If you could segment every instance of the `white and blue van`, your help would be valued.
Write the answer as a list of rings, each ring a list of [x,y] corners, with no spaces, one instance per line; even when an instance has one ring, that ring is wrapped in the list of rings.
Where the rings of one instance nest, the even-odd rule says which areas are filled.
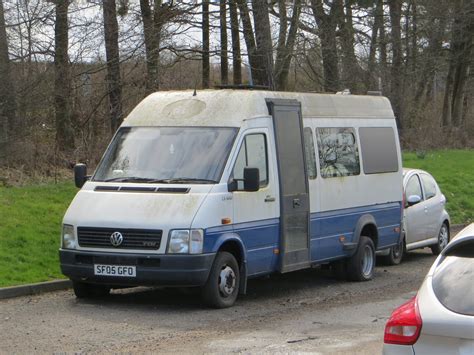
[[[112,140],[94,174],[86,177],[86,165],[78,164],[75,168],[75,184],[81,188],[64,216],[60,252],[61,271],[72,280],[76,297],[105,295],[113,288],[143,285],[200,287],[205,301],[217,308],[232,306],[239,293],[246,293],[247,279],[274,273],[285,273],[322,264],[334,265],[351,280],[365,281],[373,278],[376,252],[399,244],[402,213],[402,166],[396,122],[389,101],[381,96],[338,95],[232,90],[219,90],[160,92],[148,96],[128,115]]]

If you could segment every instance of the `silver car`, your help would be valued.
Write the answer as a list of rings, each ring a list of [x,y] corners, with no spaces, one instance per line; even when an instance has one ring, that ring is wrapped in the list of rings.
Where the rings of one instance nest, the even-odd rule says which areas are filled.
[[[393,354],[474,354],[474,224],[471,224],[457,235],[441,253],[435,261],[418,292],[417,296],[395,310],[388,321],[385,328],[383,353],[388,355]]]
[[[403,188],[405,201],[403,229],[403,237],[399,245],[382,254],[388,264],[394,265],[400,263],[403,257],[404,252],[419,248],[430,247],[434,255],[438,255],[448,243],[450,238],[450,219],[449,215],[445,209],[446,199],[435,180],[430,174],[425,171],[416,169],[404,169],[403,174]]]

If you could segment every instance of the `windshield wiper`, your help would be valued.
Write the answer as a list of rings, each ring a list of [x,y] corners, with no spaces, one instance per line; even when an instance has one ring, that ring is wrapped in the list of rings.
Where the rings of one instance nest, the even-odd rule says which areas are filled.
[[[168,183],[167,179],[156,179],[152,178],[136,177],[115,177],[117,178],[112,178],[104,180],[104,182],[134,182],[153,183]]]
[[[170,183],[188,183],[197,182],[209,184],[213,184],[217,183],[217,181],[209,179],[200,178],[180,177],[178,178],[174,178],[164,179],[163,182]]]

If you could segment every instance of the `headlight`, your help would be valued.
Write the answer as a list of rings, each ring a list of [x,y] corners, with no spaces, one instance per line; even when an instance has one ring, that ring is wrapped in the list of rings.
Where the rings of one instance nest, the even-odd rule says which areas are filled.
[[[62,243],[62,248],[67,249],[75,249],[76,247],[76,238],[75,236],[74,227],[71,225],[64,224],[62,230],[62,239],[61,237]]]
[[[203,230],[173,230],[170,235],[170,239],[168,247],[168,253],[178,254],[197,254],[202,253],[203,247]]]

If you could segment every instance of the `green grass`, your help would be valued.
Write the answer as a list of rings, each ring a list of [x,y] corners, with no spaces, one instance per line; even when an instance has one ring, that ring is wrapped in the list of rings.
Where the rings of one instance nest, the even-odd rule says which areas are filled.
[[[403,153],[403,167],[422,169],[428,171],[436,180],[447,199],[447,204],[446,208],[451,218],[451,223],[457,224],[474,222],[474,150],[439,150],[427,152],[423,159],[421,154],[411,153]]]
[[[36,282],[45,281],[62,277],[59,267],[58,253],[61,223],[64,213],[77,190],[72,183],[61,183],[56,184],[20,187],[0,187],[0,287]]]
[[[60,229],[62,218],[69,204],[77,190],[72,183],[62,183],[44,185],[20,187],[0,187],[0,287],[36,282],[45,281],[62,277],[59,267],[58,253]],[[443,150],[428,152],[423,158],[419,158],[416,153],[403,153],[403,163],[405,167],[418,168],[428,171],[435,177],[448,200],[447,209],[451,216],[452,223],[469,223],[474,221],[474,150]]]

